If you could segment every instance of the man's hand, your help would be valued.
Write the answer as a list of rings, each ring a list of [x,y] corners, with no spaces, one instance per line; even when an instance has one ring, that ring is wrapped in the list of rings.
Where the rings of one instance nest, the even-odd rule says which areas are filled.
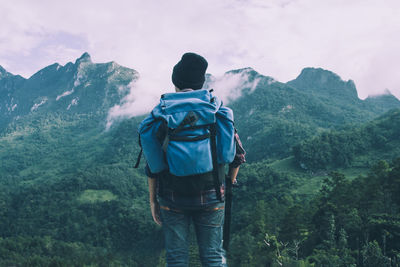
[[[157,180],[149,177],[148,178],[149,192],[150,206],[153,219],[157,224],[161,226],[160,212],[160,208],[159,204],[157,200],[156,194]]]
[[[154,222],[161,226],[162,224],[160,217],[160,207],[158,201],[151,201],[150,203],[151,211]]]
[[[231,180],[231,182],[233,185],[237,185],[237,179],[236,179],[239,169],[239,167],[233,168],[230,167],[229,170],[228,174]]]

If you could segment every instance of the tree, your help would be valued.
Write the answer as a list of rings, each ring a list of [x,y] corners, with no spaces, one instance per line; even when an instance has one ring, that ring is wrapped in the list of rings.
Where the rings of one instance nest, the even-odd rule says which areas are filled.
[[[374,242],[370,242],[365,245],[362,251],[363,261],[363,266],[366,267],[375,267],[379,266],[384,267],[390,267],[390,259],[383,255],[381,249],[378,244],[377,241],[372,241]]]

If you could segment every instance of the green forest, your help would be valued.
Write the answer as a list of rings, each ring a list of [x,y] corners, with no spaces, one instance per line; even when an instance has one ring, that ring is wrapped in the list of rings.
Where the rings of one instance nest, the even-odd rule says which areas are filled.
[[[234,190],[234,201],[231,246],[229,257],[230,266],[318,266],[398,266],[400,258],[400,196],[400,158],[396,158],[399,139],[399,110],[394,110],[377,119],[358,128],[337,132],[331,131],[300,143],[289,158],[278,161],[265,160],[243,164],[238,178],[241,186]],[[124,121],[110,132],[79,143],[75,143],[76,128],[88,131],[94,126],[89,124],[78,125],[72,119],[57,130],[47,131],[44,125],[27,135],[19,135],[17,131],[3,137],[0,147],[12,144],[14,150],[1,150],[2,163],[0,205],[0,267],[14,264],[29,266],[162,266],[163,259],[161,230],[152,221],[148,206],[147,185],[143,170],[136,171],[133,166],[138,149],[135,131],[140,118]],[[337,162],[338,155],[328,157],[318,166],[326,172],[318,175],[317,170],[300,168],[299,162],[315,167],[314,158],[299,158],[299,150],[312,150],[317,151],[340,151],[349,161],[343,165],[341,161]],[[392,160],[381,160],[373,149],[384,138],[393,143]],[[345,175],[360,154],[365,157],[367,151],[374,155],[363,163],[372,165],[357,175]],[[335,139],[347,140],[355,136],[363,150],[357,152],[350,146],[346,155]],[[60,151],[54,148],[54,142],[64,142],[63,147],[71,142],[71,148]],[[194,267],[198,263],[194,244],[192,250]],[[377,147],[383,150],[380,156],[385,157],[390,149],[390,147]],[[343,172],[337,171],[338,166],[344,166]],[[52,151],[50,156],[42,151]],[[23,137],[23,146],[18,142]],[[12,172],[21,169],[25,172]]]
[[[230,250],[228,254],[228,266],[311,267],[398,267],[400,263],[400,101],[388,95],[378,98],[359,99],[353,81],[345,82],[329,71],[308,68],[302,71],[299,77],[288,83],[272,82],[270,77],[263,76],[250,69],[234,71],[239,74],[246,71],[250,82],[258,80],[256,89],[242,88],[242,94],[238,99],[226,104],[234,110],[236,127],[247,152],[247,163],[242,165],[238,177],[239,187],[234,188]],[[148,199],[147,182],[142,161],[139,169],[133,169],[139,150],[137,128],[144,115],[116,121],[110,129],[106,130],[107,111],[127,93],[126,87],[136,73],[113,63],[93,64],[86,54],[83,58],[63,66],[56,76],[52,66],[40,71],[51,78],[47,81],[35,75],[27,81],[12,76],[0,79],[0,108],[16,88],[41,87],[37,96],[34,90],[29,91],[32,95],[16,92],[13,99],[23,95],[26,107],[15,116],[11,109],[0,117],[0,266],[165,266],[161,228],[152,221]],[[79,70],[87,76],[74,89],[79,95],[79,103],[90,103],[80,109],[80,104],[71,107],[74,91],[57,101],[67,87],[74,84],[72,79]],[[200,266],[194,233],[189,255],[192,266]],[[28,105],[36,105],[48,91],[54,96],[35,111]],[[50,81],[59,81],[56,86]]]

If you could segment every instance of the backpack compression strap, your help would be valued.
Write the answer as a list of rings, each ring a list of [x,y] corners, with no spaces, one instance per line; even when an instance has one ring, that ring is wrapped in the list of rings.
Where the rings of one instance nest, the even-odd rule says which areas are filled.
[[[210,134],[211,150],[213,166],[213,178],[215,190],[216,190],[217,198],[219,200],[222,202],[222,198],[220,189],[220,185],[219,172],[217,155],[216,136],[216,123],[214,123],[210,125]]]
[[[169,127],[166,127],[166,132],[165,137],[162,143],[162,148],[165,153],[166,151],[170,140],[185,141],[194,141],[196,140],[188,139],[184,139],[186,138],[180,139],[176,136],[175,139],[170,139],[171,137],[185,129],[193,128],[195,124],[198,120],[198,116],[195,112],[191,111],[190,110],[181,123],[179,124],[177,128],[173,129],[169,129]],[[189,128],[185,128],[186,124],[191,126]]]

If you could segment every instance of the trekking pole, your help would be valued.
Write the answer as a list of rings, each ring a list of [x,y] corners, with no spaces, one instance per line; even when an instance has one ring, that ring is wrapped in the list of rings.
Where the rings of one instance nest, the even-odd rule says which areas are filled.
[[[231,179],[229,175],[226,175],[225,178],[225,216],[223,230],[223,248],[227,251],[229,250],[230,232],[231,217],[232,201],[232,183]]]

